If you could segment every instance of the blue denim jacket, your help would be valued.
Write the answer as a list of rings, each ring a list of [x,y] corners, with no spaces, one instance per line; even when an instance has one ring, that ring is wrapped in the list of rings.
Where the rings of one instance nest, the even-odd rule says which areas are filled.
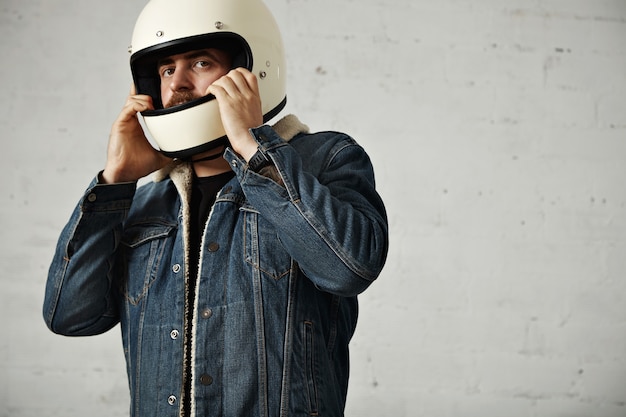
[[[303,133],[295,116],[289,116],[273,128],[266,125],[251,131],[263,152],[273,161],[282,179],[282,185],[249,169],[244,161],[228,148],[225,155],[236,175],[219,193],[204,230],[196,295],[193,305],[186,304],[187,272],[187,223],[191,168],[181,163],[157,180],[138,188],[133,184],[100,185],[94,178],[61,234],[49,273],[43,310],[46,323],[56,333],[74,336],[100,334],[120,323],[131,394],[131,416],[179,416],[182,410],[185,344],[192,343],[192,416],[343,416],[348,382],[348,346],[357,322],[357,295],[367,288],[382,270],[387,251],[387,221],[384,206],[375,189],[372,166],[364,150],[350,137],[336,132]],[[186,312],[192,315],[192,341],[185,341]]]

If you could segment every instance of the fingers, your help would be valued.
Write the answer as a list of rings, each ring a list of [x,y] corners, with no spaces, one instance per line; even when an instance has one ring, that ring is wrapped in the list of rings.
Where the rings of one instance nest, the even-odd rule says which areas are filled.
[[[218,103],[221,118],[225,131],[234,150],[245,158],[256,152],[257,144],[248,132],[250,128],[263,124],[262,106],[256,76],[246,69],[236,68],[210,85],[207,91],[216,97]]]
[[[231,97],[243,96],[244,97],[259,96],[258,81],[256,76],[245,68],[237,68],[232,70],[227,74],[216,81],[208,88],[207,92],[216,95],[221,94],[225,94]]]
[[[115,182],[134,181],[164,166],[169,160],[154,149],[147,139],[137,116],[138,112],[154,108],[151,97],[146,95],[134,94],[135,90],[132,86],[128,97],[117,119],[112,125],[107,152],[107,160],[102,177],[104,181],[110,183]]]
[[[249,71],[243,68],[238,68],[231,71],[216,81],[208,88],[208,92],[212,94],[216,97],[220,107],[220,111],[223,124],[228,121],[224,119],[232,119],[247,120],[249,125],[258,119],[261,120],[257,123],[246,127],[252,127],[256,126],[262,122],[261,100],[256,76]]]
[[[143,94],[136,94],[136,86],[132,83],[131,86],[128,97],[127,96],[126,106],[132,103],[132,108],[139,108],[143,107],[140,111],[144,111],[150,109],[154,109],[152,100],[151,96]],[[136,104],[140,104],[140,107],[136,106]]]
[[[236,68],[229,73],[230,77],[235,83],[239,91],[242,93],[246,91],[250,91],[256,95],[259,93],[258,86],[258,82],[257,78],[254,74],[247,70],[243,68]]]
[[[129,95],[125,104],[122,110],[118,119],[121,121],[128,121],[138,113],[143,111],[155,109],[154,108],[151,96],[145,95]]]

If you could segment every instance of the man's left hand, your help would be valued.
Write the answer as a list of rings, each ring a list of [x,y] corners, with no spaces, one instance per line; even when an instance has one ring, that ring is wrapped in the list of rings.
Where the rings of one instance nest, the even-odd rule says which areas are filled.
[[[218,102],[222,123],[233,150],[247,161],[256,153],[258,145],[249,133],[249,129],[262,125],[263,117],[257,77],[245,68],[236,68],[216,81],[207,89],[207,93],[213,94]]]

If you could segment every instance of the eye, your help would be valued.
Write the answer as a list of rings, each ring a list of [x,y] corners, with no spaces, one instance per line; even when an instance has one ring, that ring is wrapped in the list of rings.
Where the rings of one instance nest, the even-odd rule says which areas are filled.
[[[210,61],[202,60],[198,60],[200,61],[196,61],[194,65],[197,68],[206,68],[211,66],[211,62]]]
[[[161,79],[162,78],[170,77],[174,72],[174,68],[170,67],[162,67],[159,72],[160,72]]]

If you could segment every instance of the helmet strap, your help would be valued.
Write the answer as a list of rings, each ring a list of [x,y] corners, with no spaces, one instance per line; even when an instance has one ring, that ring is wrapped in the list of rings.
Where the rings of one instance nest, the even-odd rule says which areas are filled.
[[[198,159],[191,159],[191,157],[190,156],[189,162],[194,163],[207,161],[214,160],[222,156],[223,155],[223,151]]]

